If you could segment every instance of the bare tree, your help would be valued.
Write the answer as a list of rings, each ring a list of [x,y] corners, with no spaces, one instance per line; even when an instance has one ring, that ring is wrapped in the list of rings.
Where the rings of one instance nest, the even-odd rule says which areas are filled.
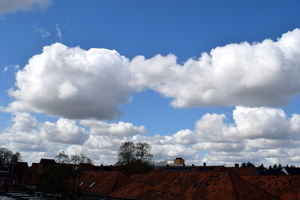
[[[0,151],[0,164],[1,164],[6,167],[12,163],[12,162],[16,162],[21,161],[22,156],[21,155],[19,152],[16,152],[15,154],[11,151],[10,150],[5,148],[1,148]]]
[[[152,160],[153,156],[150,152],[151,147],[149,144],[140,142],[140,143],[135,144],[132,142],[126,142],[122,143],[119,149],[118,156],[118,160],[116,164],[116,167],[123,173],[127,175],[146,173],[152,170],[153,166],[153,162]]]
[[[55,158],[56,163],[65,164],[71,164],[78,165],[82,163],[92,163],[91,159],[87,156],[86,156],[82,153],[74,155],[70,155],[70,156],[63,151],[59,153]]]

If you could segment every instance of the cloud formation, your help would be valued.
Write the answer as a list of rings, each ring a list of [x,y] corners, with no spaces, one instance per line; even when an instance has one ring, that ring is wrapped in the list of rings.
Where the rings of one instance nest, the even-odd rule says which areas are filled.
[[[59,24],[56,24],[56,28],[55,26],[57,33],[57,37],[58,35],[59,39],[62,39],[62,32],[60,28],[59,29]]]
[[[1,110],[13,112],[28,110],[49,115],[72,119],[85,119],[90,118],[111,120],[116,119],[122,114],[117,106],[128,103],[131,94],[144,88],[149,88],[158,92],[166,97],[173,97],[172,106],[177,107],[232,106],[237,105],[250,107],[265,106],[279,106],[289,103],[289,99],[300,92],[300,83],[298,79],[300,75],[300,30],[296,29],[285,34],[275,42],[268,39],[260,43],[250,44],[246,42],[239,44],[231,44],[213,49],[210,53],[203,53],[198,60],[190,59],[182,65],[177,64],[175,55],[164,56],[158,55],[146,60],[143,56],[134,57],[131,61],[114,50],[100,49],[83,50],[79,47],[71,48],[59,43],[44,47],[41,54],[33,56],[25,67],[16,73],[16,89],[11,89],[9,95],[17,100]]]
[[[127,136],[144,133],[146,130],[144,126],[135,126],[130,123],[120,122],[118,124],[114,123],[111,124],[104,122],[93,120],[83,120],[80,122],[83,126],[78,125],[77,121],[61,118],[54,123],[48,121],[44,122],[40,122],[33,116],[28,113],[15,113],[12,118],[12,125],[4,130],[0,135],[0,146],[4,146],[15,151],[19,151],[22,153],[24,160],[33,161],[38,162],[41,157],[32,157],[28,152],[35,154],[43,155],[47,157],[53,157],[63,150],[72,154],[84,153],[91,156],[95,159],[95,163],[105,162],[113,165],[116,161],[118,150],[121,143],[130,139]]]
[[[257,164],[263,163],[268,165],[276,163],[289,164],[295,164],[300,163],[299,151],[300,141],[300,114],[294,114],[289,117],[287,117],[283,110],[263,107],[250,108],[238,106],[232,113],[233,119],[232,123],[225,123],[226,116],[223,114],[206,114],[196,121],[194,130],[182,130],[169,136],[165,135],[158,135],[148,136],[141,134],[145,131],[145,127],[141,126],[137,127],[129,123],[122,122],[110,124],[102,121],[88,120],[75,121],[62,118],[53,123],[49,122],[38,122],[36,118],[26,113],[18,113],[13,115],[11,127],[6,128],[0,136],[0,145],[21,152],[25,160],[29,159],[32,161],[38,162],[41,157],[53,157],[59,152],[63,150],[67,153],[74,154],[83,153],[92,157],[95,164],[114,164],[117,160],[118,150],[121,143],[126,141],[141,142],[148,142],[151,146],[151,152],[154,156],[155,161],[159,161],[166,160],[171,161],[177,157],[182,157],[190,164],[199,164],[206,162],[211,165],[224,164],[231,165],[235,162],[240,163],[250,161]],[[43,156],[34,158],[28,152]],[[202,152],[207,152],[204,156]]]
[[[17,103],[12,102],[6,110],[10,112],[17,112],[20,107],[25,108],[29,108],[33,111],[39,113],[44,113],[48,115],[72,119],[85,119],[89,118],[104,119],[114,119],[120,116],[121,112],[118,108],[119,105],[127,103],[131,90],[127,83],[129,80],[130,75],[126,67],[128,60],[114,50],[100,49],[91,49],[87,51],[83,50],[78,47],[73,48],[69,48],[59,43],[56,43],[50,46],[44,47],[42,54],[36,55],[31,58],[26,66],[16,74],[16,90],[11,89],[8,94],[19,100]]]
[[[146,128],[143,126],[141,126],[137,127],[130,123],[121,122],[117,123],[113,123],[109,124],[105,122],[101,121],[93,120],[82,120],[81,119],[80,124],[87,127],[90,127],[90,134],[95,135],[109,135],[122,136],[126,136],[135,135],[140,133],[144,133],[146,132]]]
[[[275,158],[283,163],[299,162],[300,160],[290,153],[297,149],[300,142],[300,129],[299,124],[300,114],[294,114],[288,119],[283,110],[263,107],[249,108],[238,106],[233,112],[233,117],[234,123],[225,123],[224,120],[227,117],[223,114],[206,114],[199,119],[195,124],[195,130],[185,130],[179,131],[173,135],[173,137],[177,144],[191,145],[194,150],[205,150],[210,152],[204,160],[215,163],[221,164],[240,161],[241,162],[249,160],[263,163],[268,162],[267,158]]]
[[[32,27],[34,27],[34,31],[39,33],[41,37],[45,38],[46,37],[50,36],[51,34],[52,33],[48,32],[46,28],[39,28],[35,25]]]
[[[29,11],[33,11],[34,10],[37,8],[41,9],[45,9],[46,8],[52,4],[52,1],[50,0],[0,0],[0,14],[12,12],[15,12],[19,10]]]
[[[55,123],[52,123],[48,122],[48,121],[41,125],[40,129],[41,133],[45,139],[46,138],[49,142],[54,142],[70,144],[83,144],[88,138],[89,137],[85,129],[76,125],[76,120],[60,119]]]
[[[164,56],[158,55],[150,59],[146,59],[142,56],[138,56],[133,59],[130,64],[130,69],[135,78],[132,82],[133,85],[150,88],[160,93],[166,97],[174,98],[171,104],[175,107],[200,107],[211,106],[215,107],[223,105],[230,106],[239,105],[252,107],[259,106],[279,106],[288,103],[290,98],[300,92],[300,83],[298,79],[300,72],[300,30],[296,29],[283,35],[276,42],[269,39],[251,44],[245,42],[238,44],[230,44],[225,46],[212,49],[210,53],[203,53],[198,60],[193,59],[189,59],[182,65],[176,64],[176,57],[173,55]]]

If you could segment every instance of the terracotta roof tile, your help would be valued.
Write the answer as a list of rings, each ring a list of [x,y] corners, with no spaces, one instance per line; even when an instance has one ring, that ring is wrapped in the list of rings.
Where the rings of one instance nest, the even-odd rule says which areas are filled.
[[[280,197],[280,199],[285,200],[294,200],[300,199],[300,175],[263,175],[259,176],[242,176],[240,177],[255,185],[267,191],[275,196]]]
[[[84,172],[82,177],[80,177],[80,182],[77,184],[81,184],[79,188],[84,192],[92,193],[107,194],[124,186],[132,182],[132,180],[128,177],[119,172],[113,171],[87,171],[85,172]]]
[[[229,172],[208,172],[204,173],[194,172],[153,172],[139,179],[135,182],[123,187],[116,191],[109,194],[109,196],[113,197],[135,199],[149,199],[153,200],[158,199],[169,199],[167,200],[176,199],[213,199],[211,200],[220,199],[226,199],[230,200],[239,199],[251,199],[255,200],[260,199],[277,199],[272,195],[249,183],[243,179]]]

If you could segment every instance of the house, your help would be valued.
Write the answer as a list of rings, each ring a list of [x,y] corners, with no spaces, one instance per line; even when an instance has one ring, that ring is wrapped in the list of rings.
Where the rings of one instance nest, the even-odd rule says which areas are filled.
[[[6,167],[8,168],[6,168],[2,166],[0,170],[0,187],[2,187],[6,189],[6,190],[15,191],[21,191],[25,189],[26,188],[26,184],[29,179],[29,168],[27,162],[13,162]]]
[[[300,168],[288,167],[284,167],[282,170],[282,172],[288,175],[300,175]]]
[[[36,172],[37,176],[45,172],[46,170],[47,169],[51,167],[56,164],[55,160],[53,159],[47,159],[43,158],[39,161],[41,162],[38,164]]]

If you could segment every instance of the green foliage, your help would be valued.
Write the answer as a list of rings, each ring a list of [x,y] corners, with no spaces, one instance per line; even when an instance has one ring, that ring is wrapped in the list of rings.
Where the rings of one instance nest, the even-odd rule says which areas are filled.
[[[116,164],[115,165],[117,169],[118,170],[127,175],[139,174],[146,173],[150,172],[153,168],[153,162],[152,160],[153,156],[150,152],[151,147],[149,144],[145,143],[139,143],[135,144],[132,142],[126,142],[122,143],[119,149],[118,156],[118,160]]]

